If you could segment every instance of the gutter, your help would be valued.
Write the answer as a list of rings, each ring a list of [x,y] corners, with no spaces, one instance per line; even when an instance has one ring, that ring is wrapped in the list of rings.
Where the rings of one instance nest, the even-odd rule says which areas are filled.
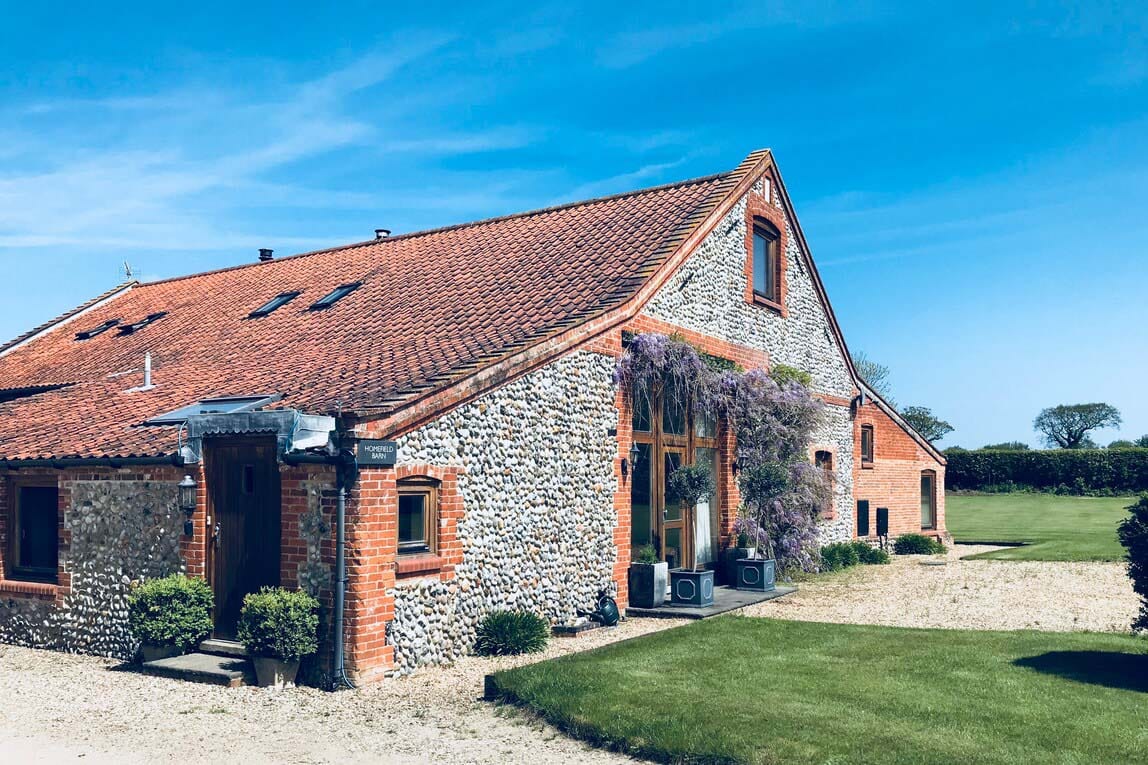
[[[88,457],[17,459],[16,460],[0,459],[0,469],[19,470],[25,468],[52,468],[61,469],[73,467],[110,467],[114,468],[130,466],[162,466],[166,465],[183,466],[185,461],[179,453],[166,455],[135,457]]]

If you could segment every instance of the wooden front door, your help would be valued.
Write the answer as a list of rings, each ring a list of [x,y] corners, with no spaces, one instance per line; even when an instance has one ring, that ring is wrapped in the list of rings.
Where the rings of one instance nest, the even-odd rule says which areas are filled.
[[[210,503],[212,584],[215,596],[215,637],[233,640],[244,596],[265,586],[277,586],[280,582],[281,498],[275,438],[262,439],[219,439],[207,445],[205,463]]]

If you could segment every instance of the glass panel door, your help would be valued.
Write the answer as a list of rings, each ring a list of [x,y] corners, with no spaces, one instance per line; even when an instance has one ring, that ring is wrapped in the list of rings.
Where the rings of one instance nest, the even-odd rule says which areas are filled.
[[[662,559],[669,563],[670,568],[679,568],[686,564],[688,552],[687,545],[689,541],[686,532],[687,527],[684,509],[680,503],[667,501],[669,476],[685,462],[685,449],[667,447],[664,451],[664,461],[661,492],[662,508]]]
[[[637,457],[632,467],[631,500],[631,544],[633,550],[646,545],[653,545],[654,519],[652,514],[653,500],[652,494],[653,484],[653,449],[651,444],[637,443]]]
[[[719,543],[718,532],[720,525],[718,516],[719,504],[717,492],[709,497],[700,499],[694,511],[695,521],[694,525],[695,537],[696,565],[703,566],[716,561]],[[717,485],[717,449],[708,447],[696,447],[695,452],[695,464],[704,466],[710,474],[715,486]]]

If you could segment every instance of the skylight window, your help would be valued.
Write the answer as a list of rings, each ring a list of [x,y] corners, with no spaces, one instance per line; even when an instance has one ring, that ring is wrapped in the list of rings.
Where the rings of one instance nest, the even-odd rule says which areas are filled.
[[[225,397],[205,399],[158,416],[148,420],[146,424],[153,425],[169,425],[182,424],[191,416],[215,414],[228,414],[255,410],[280,399],[279,395],[262,395],[260,396]]]
[[[301,293],[297,291],[280,294],[255,310],[249,314],[249,318],[259,318],[269,315],[298,297]]]
[[[87,340],[97,336],[120,324],[120,319],[111,319],[96,327],[76,333],[75,339],[79,341]]]
[[[340,286],[310,306],[309,310],[320,310],[328,308],[360,287],[362,283],[356,282]]]
[[[132,324],[125,325],[120,327],[119,332],[122,335],[126,335],[131,334],[166,316],[168,312],[158,312],[149,315],[145,318]]]

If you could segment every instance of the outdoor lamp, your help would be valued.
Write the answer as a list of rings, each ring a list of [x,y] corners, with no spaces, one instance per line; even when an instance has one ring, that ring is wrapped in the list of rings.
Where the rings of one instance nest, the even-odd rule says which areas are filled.
[[[184,535],[193,535],[194,529],[192,518],[196,508],[197,498],[197,485],[194,479],[190,475],[186,475],[182,481],[178,484],[179,494],[179,506],[185,513],[187,517],[184,526]]]

